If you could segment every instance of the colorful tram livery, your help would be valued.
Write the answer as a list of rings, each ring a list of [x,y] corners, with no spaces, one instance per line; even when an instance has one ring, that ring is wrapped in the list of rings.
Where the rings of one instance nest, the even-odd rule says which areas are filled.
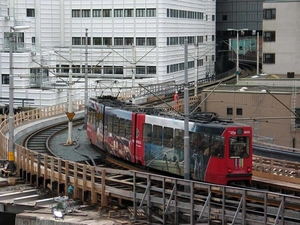
[[[112,97],[105,96],[101,98],[90,98],[87,123],[87,135],[92,143],[109,154],[142,166],[171,173],[180,176],[184,177],[184,120],[180,118],[151,114],[130,104],[118,101]],[[189,137],[190,175],[191,179],[225,185],[233,183],[243,183],[250,184],[252,177],[252,130],[250,126],[229,122],[216,120],[212,121],[206,121],[193,119],[189,123]]]

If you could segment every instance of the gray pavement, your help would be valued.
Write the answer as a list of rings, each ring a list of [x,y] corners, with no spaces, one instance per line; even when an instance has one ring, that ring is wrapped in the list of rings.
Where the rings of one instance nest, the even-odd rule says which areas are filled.
[[[100,152],[98,149],[91,145],[90,141],[87,138],[86,130],[82,130],[82,125],[79,126],[77,126],[73,127],[73,145],[69,145],[67,144],[68,138],[68,130],[66,130],[58,135],[52,138],[50,143],[49,146],[56,156],[67,160],[74,161],[78,162],[87,160],[89,159],[81,154],[87,155],[95,160],[101,159],[101,155],[99,158],[99,154]]]

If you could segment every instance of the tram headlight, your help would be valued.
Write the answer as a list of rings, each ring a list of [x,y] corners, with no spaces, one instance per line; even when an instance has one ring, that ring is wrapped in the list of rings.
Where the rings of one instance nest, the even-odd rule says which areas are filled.
[[[229,174],[233,172],[232,171],[231,168],[228,168],[228,172]]]
[[[251,171],[250,167],[247,167],[247,172],[250,173]]]
[[[236,131],[237,136],[238,135],[242,135],[243,133],[243,129],[242,128],[238,128]]]

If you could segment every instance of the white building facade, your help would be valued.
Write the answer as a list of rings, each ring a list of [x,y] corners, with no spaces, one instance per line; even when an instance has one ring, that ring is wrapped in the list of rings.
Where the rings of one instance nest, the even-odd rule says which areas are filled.
[[[50,105],[66,101],[68,82],[68,77],[72,74],[72,78],[75,98],[84,98],[85,73],[88,72],[88,84],[89,96],[100,94],[95,92],[95,81],[103,84],[102,93],[113,88],[110,86],[113,82],[117,87],[114,92],[119,88],[128,89],[138,87],[138,83],[147,84],[156,84],[170,81],[174,81],[179,84],[184,83],[184,41],[188,40],[188,80],[192,81],[214,75],[215,47],[215,14],[216,4],[214,0],[138,0],[114,0],[110,1],[82,0],[57,0],[37,1],[31,0],[17,1],[1,0],[0,18],[3,34],[0,38],[0,57],[2,82],[0,88],[2,98],[8,98],[9,52],[9,37],[10,27],[30,26],[30,28],[23,31],[14,32],[16,37],[15,50],[13,54],[14,82],[15,98],[22,98],[35,99],[30,103],[36,106]]]
[[[263,3],[263,28],[264,32],[263,41],[263,72],[269,74],[286,74],[289,72],[293,72],[296,74],[300,74],[300,66],[299,62],[300,56],[300,46],[299,44],[300,34],[298,22],[300,19],[299,9],[300,11],[300,1],[283,0],[279,1],[272,0],[274,1],[267,1]]]

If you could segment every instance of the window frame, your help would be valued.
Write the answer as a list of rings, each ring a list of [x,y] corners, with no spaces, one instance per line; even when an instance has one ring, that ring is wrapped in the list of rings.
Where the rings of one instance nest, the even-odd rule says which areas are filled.
[[[275,42],[276,40],[276,32],[274,31],[264,31],[263,34],[263,41],[268,42]]]
[[[9,74],[3,74],[1,75],[2,85],[9,85]]]
[[[275,59],[276,61],[275,54],[276,53],[264,53],[263,56],[263,63],[266,64],[275,64]]]
[[[93,9],[92,12],[92,17],[102,17],[102,10],[100,9]]]
[[[276,8],[271,8],[269,9],[263,9],[263,19],[265,20],[269,20],[276,19]]]
[[[81,10],[79,9],[72,9],[72,18],[80,18],[81,16]]]
[[[35,9],[33,8],[27,8],[26,11],[26,17],[35,17]]]

